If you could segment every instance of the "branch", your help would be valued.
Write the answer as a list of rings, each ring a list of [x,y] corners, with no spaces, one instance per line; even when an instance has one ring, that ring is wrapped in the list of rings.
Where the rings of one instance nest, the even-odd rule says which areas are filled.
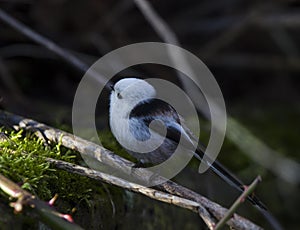
[[[166,22],[160,17],[148,2],[149,1],[141,0],[134,0],[134,1],[136,5],[149,23],[156,32],[165,42],[176,45],[180,45],[179,44],[178,40],[175,34],[170,28]]]
[[[54,159],[48,158],[47,157],[47,161],[55,165],[56,168],[62,169],[69,172],[74,173],[94,179],[100,181],[113,185],[138,193],[142,194],[150,198],[167,203],[171,204],[190,210],[199,214],[210,229],[213,229],[215,225],[214,219],[199,203],[173,195],[165,192],[159,191],[155,189],[146,187],[135,183],[132,183],[117,177],[91,169],[70,163]]]
[[[44,37],[31,29],[24,24],[12,17],[1,9],[0,10],[0,19],[7,24],[12,27],[16,30],[37,43],[44,47],[45,47],[72,65],[79,70],[85,73],[89,68],[89,66],[83,62],[81,60],[65,49],[59,46],[48,38]],[[107,81],[105,77],[94,71],[89,71],[89,74],[93,77],[103,85],[106,85]]]
[[[47,38],[46,38],[39,34],[34,31],[5,12],[1,9],[0,10],[0,19],[7,24],[12,27],[16,30],[32,40],[41,45],[45,47],[64,59],[80,70],[85,72],[88,68],[88,66],[86,65],[70,53],[62,48],[60,47],[52,41]]]
[[[125,174],[132,176],[137,179],[146,182],[153,178],[153,173],[143,168],[132,169],[133,163],[117,155],[101,146],[99,146],[91,142],[85,140],[63,131],[50,127],[38,122],[5,112],[0,110],[0,125],[10,126],[16,129],[24,129],[33,132],[39,131],[47,139],[55,143],[61,142],[63,146],[77,151],[86,156],[91,157],[100,162],[121,171]],[[213,217],[219,220],[226,214],[227,209],[213,202],[197,193],[171,181],[164,182],[164,179],[155,175],[155,183],[158,184],[155,188],[167,193],[181,197],[185,199],[199,203],[200,207],[199,214],[204,221],[206,220],[208,211]],[[236,229],[262,229],[250,221],[238,215],[234,215],[227,224]]]
[[[42,201],[38,199],[34,196],[7,178],[0,174],[0,188],[7,194],[11,197],[17,199],[17,201],[11,204],[17,214],[23,210],[23,206],[31,207],[34,212],[38,215],[40,219],[50,227],[54,229],[77,230],[81,230],[82,228],[72,222],[71,216],[62,214],[58,212],[47,203]]]
[[[215,230],[220,230],[226,223],[236,211],[239,206],[243,203],[248,196],[252,194],[258,184],[261,180],[261,178],[259,175],[252,183],[249,187],[248,186],[236,201],[235,201],[226,214],[218,223],[215,227]]]

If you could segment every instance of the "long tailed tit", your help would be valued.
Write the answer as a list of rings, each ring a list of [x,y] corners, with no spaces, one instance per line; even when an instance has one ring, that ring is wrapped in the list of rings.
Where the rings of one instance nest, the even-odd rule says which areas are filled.
[[[153,86],[143,80],[135,78],[126,78],[119,81],[113,86],[110,99],[110,127],[113,134],[119,143],[134,157],[143,164],[146,163],[160,164],[171,156],[177,147],[181,136],[187,151],[192,148],[195,157],[200,160],[204,159],[204,149],[193,142],[196,140],[190,130],[183,125],[180,117],[172,106],[167,103],[155,98],[156,92]],[[241,192],[245,190],[242,182],[226,169],[217,161],[211,162],[205,158],[208,164],[213,171],[229,184]],[[164,134],[151,126],[151,121],[159,120],[166,129]],[[251,203],[263,209],[267,208],[254,196],[248,197],[248,199]],[[141,148],[144,151],[141,153]]]

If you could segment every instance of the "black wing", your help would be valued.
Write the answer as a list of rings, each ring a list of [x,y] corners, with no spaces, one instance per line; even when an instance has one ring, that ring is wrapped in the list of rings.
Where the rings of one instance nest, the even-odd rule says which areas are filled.
[[[154,118],[159,118],[168,117],[168,119],[172,119],[180,124],[180,120],[178,115],[176,111],[172,106],[165,102],[159,99],[153,98],[150,99],[142,101],[135,106],[132,110],[129,116],[129,118],[138,118],[143,119],[147,122],[148,126],[153,119]]]
[[[151,130],[161,135],[162,136],[174,141],[175,143],[179,143],[180,139],[182,145],[189,149],[193,149],[194,145],[193,142],[187,133],[182,129],[180,117],[176,111],[172,106],[165,102],[159,99],[151,98],[152,99],[145,100],[141,102],[137,105],[134,108],[131,112],[129,118],[137,118],[142,121],[149,127],[150,123],[155,120],[160,120],[161,123],[152,124]],[[166,128],[167,130],[166,135],[164,132]],[[180,138],[182,134],[182,140]]]

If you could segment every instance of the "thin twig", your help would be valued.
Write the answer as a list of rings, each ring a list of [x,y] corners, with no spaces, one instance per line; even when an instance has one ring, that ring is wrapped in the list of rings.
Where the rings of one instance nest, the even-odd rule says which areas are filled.
[[[147,1],[143,0],[135,0],[135,2],[137,6],[141,11],[147,20],[152,26],[152,27],[156,32],[156,33],[160,35],[164,41],[169,43],[171,44],[178,45],[179,43],[177,38],[175,34],[170,28],[168,25],[156,12]]]
[[[239,197],[233,204],[228,211],[224,217],[219,221],[215,227],[215,230],[220,230],[226,223],[236,211],[239,206],[243,203],[248,196],[252,194],[259,182],[261,182],[261,178],[259,175],[251,184],[251,185],[244,190],[244,191]]]
[[[88,70],[88,66],[64,49],[60,47],[52,41],[45,37],[44,37],[31,29],[24,24],[12,17],[1,9],[0,10],[0,19],[21,33],[37,43],[45,47],[58,55],[70,63],[75,67],[84,72]]]
[[[11,197],[17,199],[17,201],[11,204],[11,205],[17,213],[22,211],[24,206],[31,207],[34,212],[38,215],[40,219],[50,227],[54,229],[77,230],[81,230],[82,228],[74,223],[70,222],[71,217],[68,215],[62,214],[58,212],[47,203],[40,200],[25,190],[24,190],[18,185],[12,181],[0,174],[0,188],[7,194]]]
[[[83,155],[98,161],[115,169],[120,170],[125,174],[129,175],[145,183],[153,178],[153,173],[143,168],[131,169],[134,165],[133,163],[117,155],[103,147],[82,139],[66,132],[50,127],[38,122],[5,112],[0,110],[0,125],[4,125],[12,127],[16,129],[24,129],[35,133],[38,129],[50,141],[56,143],[61,142],[62,145],[68,148],[73,149],[79,152]],[[203,208],[199,209],[199,213],[204,221],[207,217],[207,212],[211,213],[213,217],[218,220],[222,218],[227,211],[227,209],[211,201],[205,197],[187,188],[170,181],[165,181],[165,179],[155,175],[155,183],[160,185],[155,186],[155,188],[167,193],[181,197],[185,199],[199,203]],[[236,229],[262,229],[250,221],[238,215],[234,215],[227,224]]]
[[[81,60],[65,49],[59,46],[48,38],[44,37],[31,29],[24,24],[12,17],[1,9],[0,10],[0,19],[7,24],[12,27],[16,30],[29,38],[39,44],[48,49],[59,56],[79,70],[85,73],[89,68],[89,66],[83,62]],[[103,85],[106,85],[107,81],[107,79],[94,71],[93,72],[92,70],[88,73]]]

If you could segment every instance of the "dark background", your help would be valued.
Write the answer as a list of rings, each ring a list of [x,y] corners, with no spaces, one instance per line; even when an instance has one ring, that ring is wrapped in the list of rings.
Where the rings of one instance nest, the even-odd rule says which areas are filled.
[[[240,122],[263,142],[283,156],[299,163],[299,150],[300,80],[299,76],[300,68],[300,2],[279,0],[261,1],[230,0],[216,1],[163,1],[154,0],[149,1],[158,14],[163,18],[173,31],[182,47],[199,57],[209,68],[220,85],[226,104],[228,113]],[[9,0],[0,0],[0,8],[41,34],[68,50],[89,65],[105,54],[117,48],[137,42],[163,41],[146,19],[133,1],[65,0]],[[74,95],[83,73],[51,52],[0,21],[0,108],[15,113],[56,126],[66,125],[71,126],[71,109]],[[235,144],[227,140],[219,159],[249,184],[257,174],[263,174],[263,182],[258,189],[262,200],[267,204],[270,209],[286,229],[297,229],[299,221],[299,184],[292,184],[281,179],[244,155],[235,148]],[[185,213],[179,218],[171,207],[163,206],[160,216],[168,216],[170,220],[162,220],[165,225],[153,221],[157,216],[157,203],[153,204],[147,200],[143,203],[144,198],[138,197],[136,208],[124,217],[125,222],[135,221],[132,216],[147,223],[147,230],[154,226],[167,229],[176,228],[176,221],[182,222],[180,226],[194,230],[199,224],[198,218],[189,213]],[[188,177],[178,178],[178,180],[227,206],[231,204],[235,196],[230,193],[225,185],[218,181],[203,183],[196,173],[195,167],[187,173]],[[130,74],[138,73],[140,77],[158,76],[181,84],[172,70],[153,65],[146,65],[141,67],[132,68]],[[241,213],[263,226],[268,226],[261,216],[248,205]],[[105,117],[109,102],[105,99],[100,110],[106,111],[99,115]],[[100,121],[99,129],[107,129],[106,122]]]

